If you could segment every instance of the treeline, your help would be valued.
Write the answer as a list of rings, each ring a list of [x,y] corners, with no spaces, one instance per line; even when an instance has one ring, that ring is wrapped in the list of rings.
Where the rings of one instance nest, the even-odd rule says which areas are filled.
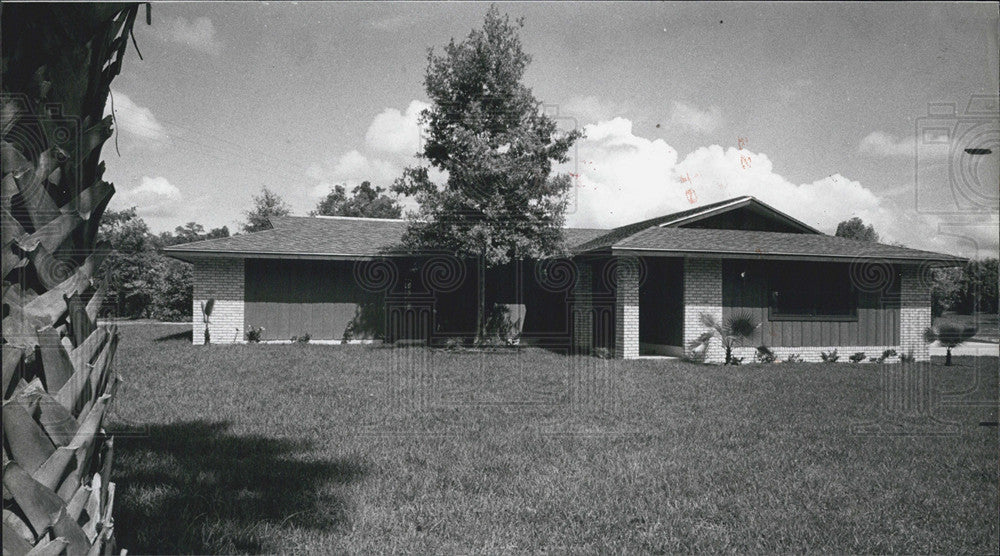
[[[192,269],[190,264],[164,256],[157,250],[163,247],[208,239],[229,237],[229,230],[225,226],[206,231],[202,225],[192,222],[177,227],[174,232],[152,233],[134,207],[126,210],[109,210],[104,213],[98,237],[107,243],[109,250],[100,271],[106,277],[107,293],[101,313],[106,317],[131,318],[151,318],[169,321],[188,320],[192,313]]]
[[[973,260],[961,267],[935,270],[932,288],[932,311],[935,316],[940,316],[945,310],[961,314],[996,314],[998,310],[998,258],[987,258],[987,259]]]

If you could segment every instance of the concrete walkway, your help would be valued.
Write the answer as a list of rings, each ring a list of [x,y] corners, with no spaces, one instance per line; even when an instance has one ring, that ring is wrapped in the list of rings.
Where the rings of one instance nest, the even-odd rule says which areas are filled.
[[[952,356],[1000,356],[1000,345],[994,343],[978,342],[965,342],[964,344],[952,349]],[[946,356],[946,348],[941,346],[937,341],[930,346],[930,356]]]

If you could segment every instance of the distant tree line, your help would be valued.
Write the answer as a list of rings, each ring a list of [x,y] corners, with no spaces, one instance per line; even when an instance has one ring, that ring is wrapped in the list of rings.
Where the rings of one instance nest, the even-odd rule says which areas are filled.
[[[998,258],[985,258],[971,261],[964,266],[938,269],[933,270],[932,295],[932,312],[934,316],[941,316],[946,310],[961,314],[971,314],[975,313],[994,314],[998,312]],[[871,224],[866,225],[858,216],[839,223],[835,235],[856,240],[878,242],[880,237]]]

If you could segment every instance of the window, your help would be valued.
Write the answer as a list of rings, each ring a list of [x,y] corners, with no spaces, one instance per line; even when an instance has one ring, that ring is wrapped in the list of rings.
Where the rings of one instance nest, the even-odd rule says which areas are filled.
[[[857,320],[857,293],[853,288],[850,279],[848,265],[827,263],[791,263],[774,269],[770,274],[769,293],[769,320]]]

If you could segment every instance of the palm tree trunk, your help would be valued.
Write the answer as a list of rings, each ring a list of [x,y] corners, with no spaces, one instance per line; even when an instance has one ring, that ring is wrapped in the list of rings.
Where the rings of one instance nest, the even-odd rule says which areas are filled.
[[[946,359],[945,366],[951,366],[952,364],[952,354],[951,347],[946,348]]]
[[[101,146],[111,135],[112,117],[102,118],[112,79],[118,74],[138,9],[137,4],[6,4],[2,6],[3,90],[0,113],[2,173],[3,285],[4,295],[3,344],[4,521],[3,552],[8,553],[109,553],[114,550],[113,519],[114,485],[111,481],[112,440],[101,427],[119,383],[113,365],[118,338],[116,327],[95,325],[105,290],[93,276],[102,259],[96,239],[100,219],[115,189],[102,179]]]

